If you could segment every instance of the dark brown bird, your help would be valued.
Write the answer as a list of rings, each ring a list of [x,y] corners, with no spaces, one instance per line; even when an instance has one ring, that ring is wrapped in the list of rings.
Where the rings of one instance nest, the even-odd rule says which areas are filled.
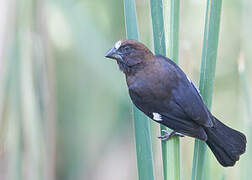
[[[123,40],[117,42],[112,49],[108,51],[105,57],[117,60],[117,62],[121,71],[126,75],[126,79],[131,99],[138,109],[145,113],[149,117],[155,121],[166,126],[174,131],[164,136],[160,136],[164,141],[174,135],[185,135],[205,141],[210,148],[221,165],[225,166],[233,166],[238,159],[239,161],[239,156],[245,152],[246,146],[246,139],[245,135],[225,125],[212,115],[204,103],[197,89],[181,69],[171,60],[161,55],[155,55],[143,44],[135,40]]]

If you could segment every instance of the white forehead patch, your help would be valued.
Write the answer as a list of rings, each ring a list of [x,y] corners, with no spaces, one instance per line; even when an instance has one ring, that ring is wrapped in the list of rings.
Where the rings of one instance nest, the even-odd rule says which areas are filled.
[[[153,114],[153,119],[157,121],[162,121],[162,116],[160,114],[153,112],[155,113],[151,113]]]
[[[120,41],[116,42],[114,47],[117,49],[119,49],[121,45],[121,40],[118,40]]]

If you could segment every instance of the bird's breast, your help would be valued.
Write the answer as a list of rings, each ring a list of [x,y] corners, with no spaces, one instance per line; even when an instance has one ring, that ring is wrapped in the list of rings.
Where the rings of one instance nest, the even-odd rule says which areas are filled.
[[[132,101],[135,102],[144,104],[148,104],[150,103],[155,104],[155,102],[159,102],[165,100],[163,99],[168,100],[171,95],[172,86],[168,86],[169,82],[168,81],[170,80],[161,75],[157,73],[141,73],[143,74],[138,74],[133,77],[128,77],[127,80],[128,87],[130,92]],[[134,94],[134,97],[132,97],[132,94]]]

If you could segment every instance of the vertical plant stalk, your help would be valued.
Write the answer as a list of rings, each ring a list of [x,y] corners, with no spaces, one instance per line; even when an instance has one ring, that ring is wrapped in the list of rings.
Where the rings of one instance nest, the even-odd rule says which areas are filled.
[[[141,112],[134,106],[133,105],[134,122],[135,136],[136,146],[137,160],[138,170],[138,174],[139,180],[154,180],[154,175],[153,162],[152,151],[150,133],[150,124],[146,116]],[[138,39],[138,29],[137,24],[136,9],[136,5],[134,0],[124,0],[124,9],[125,17],[126,31],[127,39]]]
[[[245,58],[243,53],[241,53],[239,58],[238,61],[238,68],[240,79],[241,86],[243,97],[246,113],[247,114],[245,119],[246,121],[244,122],[245,126],[245,130],[246,134],[248,137],[252,137],[252,133],[251,130],[252,126],[251,122],[252,118],[251,105],[249,89],[248,84],[247,73]],[[251,163],[250,160],[252,157],[251,144],[249,140],[251,140],[251,138],[248,138],[247,149],[248,149],[247,156],[246,160],[244,161],[244,165],[242,169],[243,174],[244,174],[243,179],[250,179],[251,177],[251,171],[249,171],[247,167],[249,167]]]
[[[179,22],[180,4],[180,0],[173,0],[169,1],[164,1],[165,30],[166,44],[166,56],[168,57],[176,63],[178,63],[179,47]],[[172,180],[179,180],[180,178],[180,141],[179,137],[176,136],[167,141],[167,163],[166,178],[168,178]]]
[[[13,24],[15,14],[10,15],[9,10],[10,12],[10,4],[13,2],[9,2],[11,1],[5,2],[0,0],[0,35],[1,33],[0,40],[0,149],[2,145],[3,134],[4,136],[4,130],[8,128],[4,127],[6,126],[6,122],[4,121],[5,117],[5,110],[7,105],[8,93],[8,88],[7,88],[9,80],[10,74],[9,72],[10,60],[8,61],[5,60],[7,56],[7,50],[10,45],[10,40],[7,39],[9,33],[10,34],[14,34],[13,30],[10,29],[14,29],[10,25]],[[7,22],[11,22],[12,23],[7,23]]]
[[[3,60],[7,67],[7,71],[5,72],[5,76],[3,80],[3,86],[1,86],[1,90],[5,90],[3,93],[4,99],[0,99],[5,101],[5,105],[3,113],[2,119],[5,123],[5,126],[3,128],[7,129],[5,132],[4,138],[7,138],[3,141],[7,141],[6,146],[7,144],[7,149],[6,173],[9,179],[17,180],[21,179],[22,175],[22,151],[23,147],[22,140],[23,135],[22,130],[22,115],[20,103],[21,102],[20,83],[21,78],[20,77],[21,73],[20,68],[20,61],[19,54],[20,56],[18,33],[18,24],[17,22],[19,9],[17,7],[17,2],[12,1],[13,5],[9,7],[15,10],[14,15],[10,18],[13,24],[9,27],[15,30],[10,33],[13,38],[11,38],[9,43],[7,43],[7,50],[6,55]],[[9,48],[12,51],[8,51]]]
[[[169,52],[169,57],[176,63],[178,63],[179,51],[179,16],[180,10],[179,12],[180,6],[180,0],[171,0],[170,19],[170,30],[169,47],[169,51],[167,49],[167,53]],[[174,136],[171,140],[167,142],[167,148],[168,158],[167,173],[168,171],[167,178],[169,174],[170,179],[175,180],[180,180],[180,140],[178,136]]]
[[[220,21],[222,0],[208,0],[207,5],[205,21],[204,43],[203,45],[201,65],[200,82],[199,90],[205,103],[209,109],[211,109],[212,99],[212,95],[214,80],[216,63],[217,53],[219,34]],[[195,140],[194,151],[193,163],[192,176],[192,180],[202,180],[204,173],[206,150],[206,143],[199,140]]]
[[[34,5],[35,13],[34,24],[34,28],[37,34],[39,34],[39,38],[37,40],[37,44],[40,48],[40,53],[35,51],[34,54],[36,64],[38,64],[35,69],[36,75],[40,81],[37,85],[41,89],[39,95],[41,100],[40,103],[43,108],[40,108],[40,112],[43,117],[43,121],[44,129],[42,130],[46,132],[46,134],[44,137],[46,149],[45,150],[46,155],[45,155],[42,163],[44,170],[44,179],[51,180],[55,179],[55,147],[56,149],[55,140],[56,129],[55,126],[55,98],[54,83],[55,85],[54,78],[54,62],[51,57],[51,46],[50,41],[48,37],[48,32],[45,19],[47,10],[47,6],[48,0],[36,0],[35,7]],[[49,163],[43,163],[47,161]]]
[[[179,51],[179,23],[180,5],[180,0],[171,0],[170,3],[170,31],[169,44],[169,48],[167,48],[166,52],[168,53],[167,55],[176,63],[178,63]]]
[[[14,13],[11,16],[10,13],[8,19],[11,23],[8,28],[10,30],[9,32],[12,38],[6,44],[6,54],[4,57],[3,62],[6,66],[7,69],[3,81],[3,86],[0,86],[3,91],[3,95],[5,102],[4,113],[2,118],[6,123],[4,128],[6,128],[4,139],[5,137],[7,142],[7,161],[5,161],[6,165],[6,173],[9,179],[17,180],[21,179],[22,175],[22,148],[23,150],[22,139],[23,136],[22,131],[22,115],[20,103],[21,99],[20,88],[20,74],[21,76],[20,67],[20,59],[19,57],[20,53],[19,48],[18,29],[17,31],[19,25],[17,20],[19,11],[18,2],[14,1],[11,1],[8,10],[12,9]]]
[[[43,126],[42,125],[43,111],[40,107],[43,101],[40,94],[36,92],[42,92],[42,88],[37,91],[36,86],[41,83],[40,81],[42,78],[40,69],[35,69],[41,65],[41,60],[44,56],[43,46],[40,46],[39,36],[35,36],[35,31],[36,17],[39,17],[38,11],[34,11],[34,6],[35,8],[39,0],[33,1],[29,0],[29,3],[24,6],[24,1],[22,0],[18,2],[19,6],[19,14],[18,19],[20,23],[18,27],[19,39],[19,49],[20,53],[19,57],[20,65],[20,87],[21,99],[20,103],[22,114],[22,125],[24,146],[26,150],[22,153],[22,157],[26,160],[26,164],[22,168],[28,172],[24,175],[24,179],[28,179],[30,178],[35,179],[44,178],[43,160],[45,157],[45,147]],[[39,46],[39,51],[34,47]],[[21,43],[25,41],[27,43]],[[40,79],[36,79],[39,77]]]
[[[153,29],[154,47],[155,54],[167,55],[166,54],[165,35],[164,25],[163,12],[163,5],[162,0],[150,0],[151,9],[152,25]],[[167,180],[167,142],[163,142],[162,140],[161,145],[162,151],[163,171],[164,180]],[[161,135],[163,135],[161,131],[167,129],[165,126],[161,125],[160,126]]]

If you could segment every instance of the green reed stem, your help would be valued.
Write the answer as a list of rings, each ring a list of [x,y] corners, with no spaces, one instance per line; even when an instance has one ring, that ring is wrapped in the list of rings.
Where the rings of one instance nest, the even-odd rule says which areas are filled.
[[[138,170],[138,174],[139,180],[154,180],[154,175],[153,162],[152,151],[150,133],[150,124],[147,117],[134,106],[133,108],[134,120],[135,137],[136,145],[137,160]],[[126,29],[127,39],[138,39],[138,30],[136,12],[136,5],[134,0],[124,0],[124,7],[125,19]]]
[[[199,89],[203,99],[208,108],[211,109],[212,99],[213,86],[214,82],[215,72],[217,53],[220,22],[221,8],[222,0],[208,0],[207,3],[206,15],[205,20],[205,24],[204,41],[202,55],[201,67],[200,80],[200,84]],[[194,151],[193,163],[192,176],[192,180],[202,180],[204,175],[204,170],[205,164],[210,162],[205,162],[206,152],[206,143],[199,140],[195,140]],[[204,178],[209,178],[208,176]]]
[[[165,26],[166,46],[166,56],[173,60],[176,63],[178,63],[179,49],[179,26],[180,0],[172,0],[168,1],[164,1],[164,10]],[[166,172],[167,174],[165,175],[167,179],[176,180],[180,180],[180,141],[179,137],[176,136],[167,141],[167,168]]]

